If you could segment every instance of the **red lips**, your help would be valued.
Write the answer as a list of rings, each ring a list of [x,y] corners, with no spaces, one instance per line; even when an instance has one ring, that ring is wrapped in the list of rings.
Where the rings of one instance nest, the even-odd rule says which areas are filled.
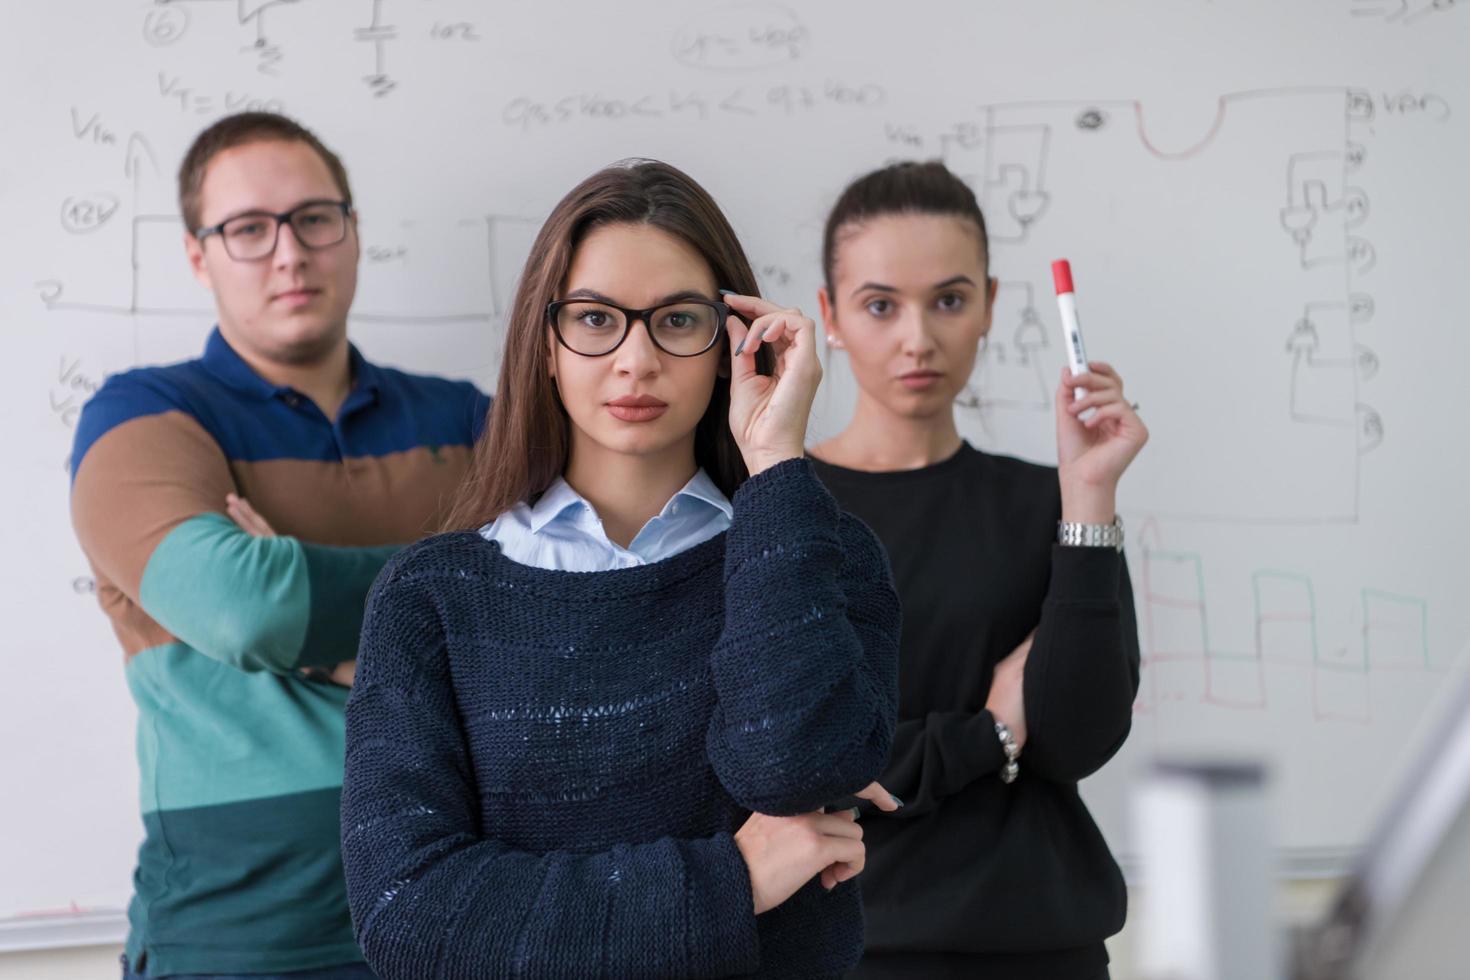
[[[652,407],[667,408],[667,403],[651,395],[627,395],[611,400],[606,404],[610,406],[652,408]]]
[[[627,422],[647,422],[656,419],[667,411],[669,405],[660,399],[646,395],[624,395],[606,402],[607,409],[614,417]]]
[[[940,372],[920,370],[903,373],[898,379],[908,390],[922,390],[933,386],[943,379],[944,375]]]

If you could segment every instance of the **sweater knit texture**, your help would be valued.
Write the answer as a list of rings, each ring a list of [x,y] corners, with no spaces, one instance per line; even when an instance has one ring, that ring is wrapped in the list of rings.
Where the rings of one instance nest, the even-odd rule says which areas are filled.
[[[862,952],[862,914],[856,879],[827,892],[814,879],[779,907],[755,916],[749,875],[733,836],[752,811],[781,816],[814,811],[868,785],[882,770],[894,734],[900,613],[883,549],[868,527],[838,509],[805,460],[791,460],[748,479],[734,496],[735,517],[729,532],[655,564],[602,572],[561,572],[521,566],[473,531],[433,536],[388,563],[370,595],[348,720],[342,849],[354,924],[365,955],[384,980],[489,977],[835,977],[852,968]]]

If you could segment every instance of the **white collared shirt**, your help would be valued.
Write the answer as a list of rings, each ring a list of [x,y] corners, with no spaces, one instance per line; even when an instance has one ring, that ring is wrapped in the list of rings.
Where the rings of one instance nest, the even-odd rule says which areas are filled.
[[[544,569],[584,572],[612,570],[656,563],[711,539],[729,528],[733,518],[733,506],[703,469],[667,502],[660,513],[645,524],[626,549],[610,540],[592,505],[559,476],[533,506],[522,502],[479,530],[482,536],[499,544],[505,556],[521,564]]]

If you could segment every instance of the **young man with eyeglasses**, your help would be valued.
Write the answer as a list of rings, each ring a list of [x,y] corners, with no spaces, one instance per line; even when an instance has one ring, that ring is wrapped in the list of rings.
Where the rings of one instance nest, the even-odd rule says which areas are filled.
[[[412,375],[368,363],[346,337],[360,250],[350,188],[342,162],[309,131],[278,114],[248,113],[225,118],[200,134],[182,162],[179,184],[185,248],[194,274],[214,295],[219,320],[199,359],[113,375],[83,410],[72,457],[72,512],[75,529],[96,574],[99,598],[124,649],[126,679],[139,710],[138,746],[145,834],[135,876],[124,977],[372,978],[351,933],[339,849],[345,706],[366,593],[381,566],[397,548],[438,529],[442,507],[465,473],[489,401],[469,383]]]

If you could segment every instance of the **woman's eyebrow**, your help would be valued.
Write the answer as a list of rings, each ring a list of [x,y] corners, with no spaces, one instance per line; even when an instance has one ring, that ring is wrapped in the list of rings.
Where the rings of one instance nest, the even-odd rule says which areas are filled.
[[[864,291],[869,290],[891,293],[898,293],[898,289],[890,285],[876,282],[868,281],[855,288],[849,296],[854,296]],[[930,290],[937,290],[956,285],[963,284],[975,286],[975,282],[971,277],[962,274],[951,277],[932,286]]]
[[[614,305],[613,301],[608,297],[594,290],[587,288],[579,288],[568,293],[565,298],[568,299],[589,299]]]
[[[657,306],[666,304],[693,300],[705,302],[714,302],[701,291],[696,289],[686,289],[665,296],[656,301],[653,305]]]
[[[690,289],[678,291],[664,296],[657,299],[647,308],[651,309],[660,306],[690,300],[696,300],[704,302],[714,302],[709,297],[699,290]],[[615,306],[621,306],[622,304],[595,290],[588,288],[579,288],[568,293],[565,299],[586,299]]]
[[[895,287],[888,285],[871,281],[868,281],[855,288],[850,295],[850,297],[866,290],[874,290],[884,292],[896,293],[898,291]]]

